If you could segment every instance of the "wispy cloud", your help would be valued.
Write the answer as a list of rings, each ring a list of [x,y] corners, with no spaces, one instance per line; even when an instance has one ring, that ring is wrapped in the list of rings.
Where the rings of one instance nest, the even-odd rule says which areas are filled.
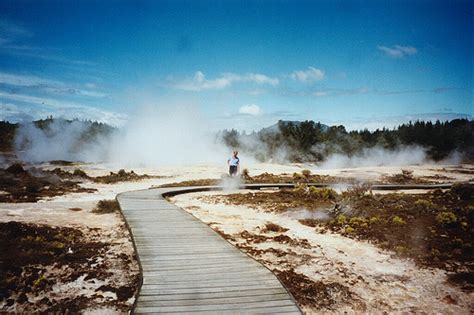
[[[393,58],[404,58],[402,57],[413,55],[417,53],[418,51],[415,47],[411,46],[409,46],[395,45],[391,47],[383,46],[380,45],[376,47],[386,55]]]
[[[24,39],[33,36],[33,33],[23,26],[16,22],[9,20],[0,18],[0,51],[5,52],[12,54],[18,52],[40,51],[40,48],[29,45],[19,43]]]
[[[44,118],[48,115],[52,115],[56,117],[62,117],[68,119],[73,119],[75,118],[87,120],[94,120],[107,123],[116,126],[120,126],[124,124],[127,119],[126,115],[99,109],[95,107],[87,106],[76,102],[66,101],[55,99],[19,94],[11,94],[0,91],[0,120],[21,121],[27,119],[33,119]],[[22,104],[20,106],[18,102]]]
[[[3,40],[3,41],[10,42],[20,37],[27,37],[32,35],[32,33],[23,26],[10,20],[4,19],[0,19],[0,38],[4,39]]]
[[[43,78],[31,75],[23,75],[1,72],[0,73],[0,85],[5,85],[17,87],[21,87],[44,91],[49,93],[67,95],[76,95],[96,98],[100,98],[108,96],[108,94],[93,90],[93,88],[89,89],[84,89],[77,87],[73,84],[70,84],[60,81]]]
[[[261,108],[257,105],[253,104],[248,104],[250,105],[245,105],[240,107],[238,113],[239,111],[239,114],[255,116],[258,116],[262,114],[262,112]]]
[[[23,86],[27,87],[38,86],[58,86],[63,84],[58,81],[46,79],[34,76],[28,75],[20,75],[2,72],[0,72],[0,83],[5,84],[17,86]]]
[[[366,87],[359,87],[355,88],[331,88],[307,89],[297,90],[287,89],[283,89],[279,92],[284,96],[301,96],[321,98],[326,97],[330,97],[349,96],[354,95],[369,94],[383,96],[406,94],[429,93],[434,93],[438,94],[445,93],[455,90],[457,90],[460,88],[452,87],[438,87],[430,89],[422,89],[400,90],[382,90],[374,89]]]
[[[459,88],[451,87],[435,87],[437,88],[429,89],[422,89],[402,90],[374,90],[374,94],[381,95],[388,95],[407,94],[428,93],[435,93],[439,94],[448,92],[453,90],[457,90]]]
[[[275,86],[279,84],[279,79],[267,76],[262,74],[256,73],[250,73],[243,76],[241,76],[240,81],[249,82],[253,82],[259,84],[266,84],[270,85]]]
[[[50,47],[42,47],[31,45],[28,41],[35,36],[33,32],[21,24],[15,21],[0,18],[0,53],[10,55],[35,59],[40,59],[46,61],[75,66],[87,66],[92,67],[98,65],[91,61],[66,58],[58,54],[58,49]]]
[[[324,79],[325,75],[324,71],[310,66],[308,69],[304,70],[297,70],[290,74],[290,78],[294,80],[306,83],[309,82],[319,81]]]
[[[357,88],[328,88],[308,89],[310,88],[302,89],[283,89],[279,91],[280,95],[288,97],[296,96],[305,97],[311,97],[320,98],[327,97],[348,96],[352,95],[365,94],[371,91],[366,87],[359,87]]]
[[[214,79],[207,79],[202,71],[197,71],[193,77],[182,80],[175,80],[171,77],[166,85],[167,86],[180,90],[191,91],[218,90],[230,87],[233,83],[240,82],[248,82],[260,85],[265,85],[263,84],[274,86],[278,84],[280,80],[258,73],[248,73],[243,75],[232,73],[225,73]]]
[[[347,96],[352,95],[356,95],[369,93],[371,91],[366,87],[358,87],[360,88],[339,89],[333,88],[321,89],[313,92],[311,95],[315,97]]]

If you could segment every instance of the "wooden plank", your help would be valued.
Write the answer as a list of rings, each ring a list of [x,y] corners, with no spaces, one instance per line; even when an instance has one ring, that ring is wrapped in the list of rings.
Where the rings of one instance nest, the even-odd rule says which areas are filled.
[[[252,290],[248,289],[242,290],[222,291],[206,292],[192,292],[186,293],[182,292],[174,293],[151,294],[150,295],[144,294],[142,296],[142,300],[151,299],[149,300],[158,298],[162,301],[167,300],[183,300],[202,299],[206,299],[228,297],[233,297],[240,296],[238,297],[251,296],[258,296],[272,294],[287,294],[286,290],[282,288],[278,288],[274,289],[256,289]]]
[[[258,302],[250,302],[230,304],[214,304],[202,305],[180,306],[156,306],[148,304],[144,305],[145,306],[139,305],[137,308],[137,313],[142,312],[178,312],[199,311],[204,312],[210,310],[239,310],[243,311],[248,310],[259,310],[263,311],[270,307],[280,306],[283,307],[293,307],[296,311],[297,309],[293,301],[289,300],[278,300],[280,301]]]
[[[171,273],[147,273],[147,275],[143,278],[146,279],[146,283],[153,283],[153,282],[161,284],[170,283],[193,283],[198,280],[201,283],[207,283],[212,284],[221,283],[225,284],[230,282],[235,283],[240,283],[248,281],[252,281],[256,282],[265,280],[272,281],[273,279],[271,276],[262,272],[255,271],[249,270],[251,271],[232,273],[214,273],[210,275],[202,274],[191,274]]]
[[[168,272],[166,273],[175,272],[179,272],[185,274],[189,272],[198,273],[206,273],[227,272],[232,271],[236,272],[239,270],[244,270],[248,269],[248,265],[240,262],[232,264],[223,264],[219,265],[213,264],[210,262],[206,265],[200,265],[198,266],[194,265],[180,266],[170,265],[165,267],[161,265],[157,265],[143,266],[142,267],[145,271],[150,272],[154,271],[157,272]]]
[[[221,287],[189,288],[190,287],[180,288],[168,288],[158,287],[151,285],[145,286],[144,285],[140,295],[170,295],[185,296],[191,294],[204,294],[221,293],[242,294],[242,292],[268,291],[271,290],[284,290],[281,285],[271,286],[266,286],[261,284],[255,285],[251,285],[245,284],[245,285],[230,287],[232,286]]]
[[[299,310],[286,290],[270,271],[231,245],[205,224],[176,206],[169,203],[161,195],[173,189],[157,189],[123,193],[117,197],[132,234],[143,271],[143,284],[136,305],[135,313],[184,313],[188,312],[213,313],[250,313],[287,312],[299,314]],[[189,188],[178,188],[186,192]]]
[[[264,315],[273,314],[302,314],[298,311],[296,311],[291,307],[277,307],[275,308],[257,309],[251,310],[247,309],[244,313],[238,310],[206,310],[205,312],[201,311],[172,312],[170,311],[165,312],[161,311],[157,312],[149,311],[144,311],[144,310],[134,313],[137,314],[178,314],[182,315],[187,314],[192,315],[196,314],[215,315],[235,315],[239,314],[252,315],[266,314]],[[288,310],[284,312],[277,312],[277,310]]]
[[[277,281],[273,280],[259,280],[255,281],[253,280],[245,281],[245,280],[240,282],[234,281],[210,283],[203,283],[196,281],[195,283],[177,282],[176,283],[170,282],[157,282],[143,283],[142,288],[143,292],[164,292],[160,290],[170,291],[171,290],[189,290],[194,291],[219,289],[223,291],[240,290],[248,288],[258,289],[271,288],[276,288],[281,287],[281,283]]]
[[[266,314],[264,315],[273,314],[302,314],[298,311],[296,311],[291,307],[279,307],[273,308],[269,307],[265,309],[244,310],[246,312],[241,312],[237,310],[220,310],[212,311],[214,310],[199,311],[191,312],[193,311],[183,312],[164,312],[160,311],[159,314],[190,314],[194,315],[194,314],[217,315],[233,315],[240,314],[251,315]],[[141,312],[136,314],[151,314],[149,313]]]
[[[204,298],[197,296],[191,299],[183,299],[171,300],[163,299],[158,296],[147,296],[145,297],[141,296],[140,299],[141,306],[152,306],[163,307],[184,306],[218,305],[229,304],[239,304],[261,302],[267,302],[287,300],[287,292],[282,293],[265,295],[245,296],[208,298]]]
[[[262,284],[269,285],[267,284],[275,285],[279,284],[278,280],[267,278],[251,277],[247,277],[249,276],[239,278],[237,277],[224,279],[220,278],[212,281],[207,281],[203,278],[181,279],[174,281],[171,278],[163,279],[159,277],[149,276],[144,276],[143,281],[143,285],[158,285],[171,288],[181,288],[185,286],[196,288],[224,286],[235,287],[245,285],[257,285]]]

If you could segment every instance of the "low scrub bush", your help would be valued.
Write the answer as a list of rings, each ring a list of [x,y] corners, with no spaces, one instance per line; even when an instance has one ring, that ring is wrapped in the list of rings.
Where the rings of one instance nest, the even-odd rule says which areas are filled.
[[[392,224],[400,226],[405,225],[406,225],[406,221],[402,218],[398,216],[393,216],[392,220]]]
[[[451,225],[457,222],[458,220],[456,214],[450,211],[442,211],[436,215],[436,222],[442,225]]]
[[[92,211],[94,213],[98,214],[102,214],[111,213],[119,211],[119,205],[118,201],[114,199],[115,200],[100,200]]]
[[[317,199],[328,200],[335,200],[337,196],[337,192],[330,188],[319,188],[312,186],[310,187],[309,188],[309,192],[311,196]]]

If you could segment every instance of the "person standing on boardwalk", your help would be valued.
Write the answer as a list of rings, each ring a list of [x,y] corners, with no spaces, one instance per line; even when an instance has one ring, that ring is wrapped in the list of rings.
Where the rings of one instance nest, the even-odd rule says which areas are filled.
[[[228,162],[229,168],[229,175],[232,176],[237,176],[239,168],[240,160],[238,157],[238,151],[234,151],[232,157],[228,159],[227,164]]]

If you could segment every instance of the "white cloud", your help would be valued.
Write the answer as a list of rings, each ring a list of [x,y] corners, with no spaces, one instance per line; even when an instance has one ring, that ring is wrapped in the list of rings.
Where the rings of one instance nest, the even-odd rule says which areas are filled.
[[[290,74],[290,78],[302,82],[310,82],[323,80],[325,76],[325,74],[323,70],[315,68],[310,66],[308,69],[304,70],[297,70]]]
[[[250,105],[245,105],[240,107],[239,110],[239,114],[256,116],[263,114],[261,108],[257,105],[253,104],[248,104]]]
[[[87,83],[86,83],[83,85],[87,88],[91,89],[95,89],[97,87],[96,84],[89,82]]]
[[[181,81],[173,81],[167,86],[177,89],[188,91],[218,90],[226,88],[237,82],[249,82],[259,84],[259,85],[266,84],[274,86],[278,84],[279,80],[276,78],[269,77],[263,74],[255,73],[249,73],[242,75],[231,73],[225,73],[214,79],[207,79],[202,71],[197,71],[192,78],[188,78]]]
[[[320,97],[327,96],[328,93],[324,91],[317,91],[312,94],[316,97]]]
[[[197,71],[192,78],[185,79],[179,82],[177,81],[170,84],[170,86],[176,89],[188,91],[216,90],[223,89],[231,84],[231,80],[223,77],[212,80],[206,79],[204,73],[200,71]]]
[[[269,77],[265,75],[257,73],[250,73],[243,76],[241,80],[247,82],[254,82],[258,84],[268,84],[274,86],[278,85],[280,81],[276,78]]]
[[[401,58],[407,56],[416,54],[418,51],[415,47],[411,46],[407,46],[395,45],[391,47],[383,46],[377,46],[378,49],[383,52],[388,56],[394,58]]]

